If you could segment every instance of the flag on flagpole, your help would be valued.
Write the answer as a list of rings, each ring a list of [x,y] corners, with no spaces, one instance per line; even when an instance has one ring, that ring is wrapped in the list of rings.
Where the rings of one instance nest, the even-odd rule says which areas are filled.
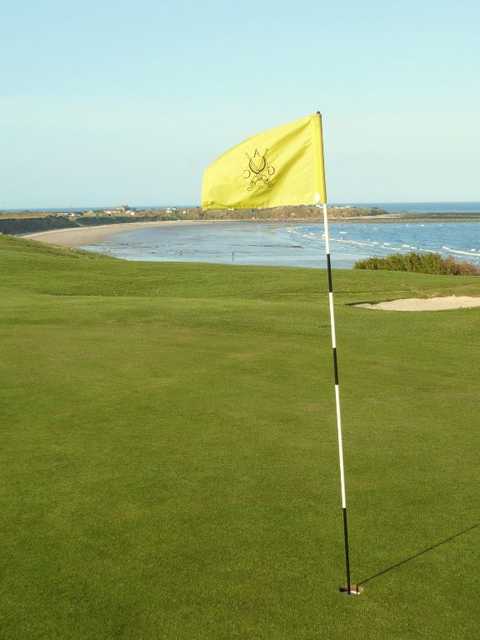
[[[341,502],[343,515],[346,585],[340,589],[350,595],[361,593],[358,584],[355,588],[351,583],[347,510],[338,362],[337,354],[334,303],[324,163],[323,136],[321,114],[319,112],[288,124],[271,129],[250,138],[223,154],[206,169],[203,182],[202,205],[203,209],[229,209],[266,208],[278,206],[315,205],[322,208],[323,212],[328,283],[328,293],[332,348],[340,478]]]
[[[308,205],[326,203],[326,194],[321,119],[317,113],[284,125],[273,128],[251,137],[226,152],[216,160],[205,170],[202,193],[202,208],[207,210],[218,209],[234,209],[265,208],[279,206]]]

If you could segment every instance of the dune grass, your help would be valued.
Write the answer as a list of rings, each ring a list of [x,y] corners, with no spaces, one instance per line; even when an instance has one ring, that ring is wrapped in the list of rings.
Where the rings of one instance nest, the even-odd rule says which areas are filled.
[[[354,582],[364,582],[365,593],[355,599],[337,593],[343,579],[343,550],[325,273],[315,270],[184,264],[131,263],[0,236],[0,414],[2,438],[0,469],[1,542],[0,633],[2,640],[218,639],[293,640],[363,638],[370,640],[474,637],[478,629],[478,570],[480,533],[478,503],[480,309],[412,314],[355,309],[350,303],[429,295],[480,295],[480,279],[377,271],[336,271],[335,280]]]

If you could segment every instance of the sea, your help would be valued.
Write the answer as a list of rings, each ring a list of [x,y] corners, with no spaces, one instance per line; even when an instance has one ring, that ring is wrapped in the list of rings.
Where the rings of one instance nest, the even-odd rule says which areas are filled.
[[[315,222],[218,222],[203,225],[186,223],[126,231],[115,235],[111,239],[84,246],[83,249],[102,253],[127,260],[152,261],[201,262],[228,264],[286,266],[321,268],[325,266],[323,224]],[[355,206],[377,206],[391,213],[445,214],[445,221],[437,218],[433,221],[367,222],[331,222],[330,229],[332,263],[335,268],[351,269],[358,260],[374,256],[383,257],[393,253],[424,252],[440,253],[444,257],[451,256],[480,266],[480,217],[470,220],[460,219],[462,215],[480,212],[480,202],[456,203],[432,202],[428,203],[337,203]],[[456,213],[460,220],[454,221]]]

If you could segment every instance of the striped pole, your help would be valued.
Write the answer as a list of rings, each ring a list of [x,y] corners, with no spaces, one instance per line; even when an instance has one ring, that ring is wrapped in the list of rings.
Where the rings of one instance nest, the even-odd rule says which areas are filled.
[[[340,479],[341,499],[341,505],[343,517],[344,545],[345,554],[346,588],[341,591],[346,591],[349,595],[358,593],[358,588],[352,589],[351,581],[349,543],[346,492],[343,445],[342,426],[339,381],[334,307],[333,282],[331,263],[330,246],[327,203],[323,203],[323,214],[325,245],[325,250],[327,265],[329,309],[331,332],[331,339],[333,359],[333,365],[337,431]],[[320,112],[317,112],[320,120],[321,151],[323,156],[322,120]]]
[[[324,234],[325,232],[325,248],[327,264],[328,290],[330,320],[333,363],[337,431],[340,479],[341,499],[341,503],[343,518],[344,541],[347,588],[348,594],[351,594],[351,582],[349,552],[348,523],[347,514],[346,488],[344,463],[343,444],[341,412],[337,354],[335,321],[334,308],[333,285],[330,250],[327,205],[323,203]]]

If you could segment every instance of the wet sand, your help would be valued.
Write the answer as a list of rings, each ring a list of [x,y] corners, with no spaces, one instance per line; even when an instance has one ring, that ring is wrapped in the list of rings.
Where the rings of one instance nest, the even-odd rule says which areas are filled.
[[[174,221],[160,221],[129,223],[124,223],[94,226],[90,227],[80,227],[65,229],[59,229],[42,232],[38,232],[24,235],[25,238],[59,246],[76,247],[92,244],[108,239],[120,233],[151,227],[174,226],[181,226],[212,224],[218,222],[226,222],[213,220],[201,221],[176,220]]]

